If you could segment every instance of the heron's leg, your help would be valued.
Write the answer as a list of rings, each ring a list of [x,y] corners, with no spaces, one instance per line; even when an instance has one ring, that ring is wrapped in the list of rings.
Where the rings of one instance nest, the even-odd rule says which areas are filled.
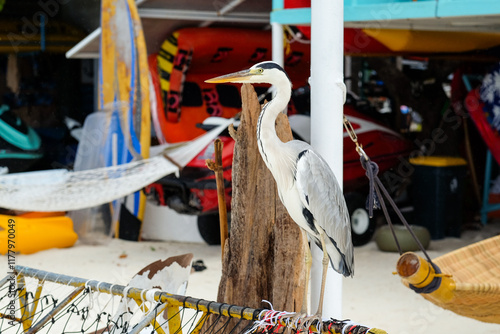
[[[301,313],[304,314],[308,314],[308,304],[309,298],[308,294],[309,290],[309,286],[311,270],[312,262],[312,256],[310,248],[306,242],[306,244],[305,257],[304,255],[306,269],[305,284],[303,300],[301,309]],[[307,237],[304,233],[303,237],[307,239]]]
[[[324,233],[320,231],[320,238],[322,246],[323,252],[323,258],[322,262],[323,268],[321,286],[319,302],[318,309],[316,314],[321,318],[324,297],[324,293],[326,281],[326,277],[329,259],[328,254],[326,248],[324,237]]]

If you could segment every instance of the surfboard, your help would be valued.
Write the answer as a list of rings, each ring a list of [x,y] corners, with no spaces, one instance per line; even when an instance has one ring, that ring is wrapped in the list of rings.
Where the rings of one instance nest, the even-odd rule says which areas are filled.
[[[110,119],[107,138],[105,145],[106,166],[122,164],[132,161],[133,159],[148,158],[151,137],[150,124],[150,112],[148,68],[146,46],[140,18],[134,0],[101,0],[101,37],[99,71],[99,107],[112,113]],[[145,195],[139,191],[125,198],[125,208],[141,222],[144,216],[145,204]],[[116,210],[124,211],[116,201],[113,205],[116,217]],[[116,227],[115,236],[120,237],[120,228]]]

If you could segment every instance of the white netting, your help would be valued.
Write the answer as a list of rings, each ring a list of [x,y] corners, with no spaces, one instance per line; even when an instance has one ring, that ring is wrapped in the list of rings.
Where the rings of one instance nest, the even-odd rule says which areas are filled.
[[[126,286],[62,275],[25,267],[16,266],[15,270],[0,280],[0,332],[7,334],[36,333],[53,334],[101,333],[160,334],[170,333],[209,334],[231,333],[236,334],[268,334],[301,333],[332,334],[345,333],[368,334],[387,334],[385,331],[360,325],[348,320],[324,319],[320,321],[317,316],[275,310],[257,309],[165,293],[165,289],[150,288],[159,283],[155,280],[146,281],[150,276],[150,272],[142,272],[145,289],[132,282]],[[163,277],[162,284],[168,282],[168,276],[183,276],[186,283],[190,269],[189,265],[183,273],[176,270]]]
[[[163,312],[167,304],[155,300],[154,295],[162,290],[157,289],[145,288],[140,296],[136,296],[135,300],[127,297],[127,293],[138,286],[131,284],[125,287],[91,280],[84,282],[77,278],[63,275],[55,276],[57,282],[44,279],[43,275],[37,279],[17,274],[13,272],[6,282],[0,286],[0,333],[24,333],[29,328],[33,333],[130,333],[133,328],[139,326],[143,327],[144,333],[153,333],[151,323],[155,324],[157,333],[168,333],[168,319],[180,313],[168,314]],[[194,310],[185,310],[183,319],[187,322],[198,315]],[[79,281],[79,286],[71,285],[74,281]],[[42,288],[39,297],[36,292],[38,288]],[[178,278],[187,280],[186,274]],[[42,272],[53,277],[52,273]]]
[[[0,207],[24,211],[62,211],[75,210],[107,203],[137,191],[166,175],[179,171],[176,166],[161,156],[115,166],[75,172],[64,170],[56,170],[11,174],[0,176]]]

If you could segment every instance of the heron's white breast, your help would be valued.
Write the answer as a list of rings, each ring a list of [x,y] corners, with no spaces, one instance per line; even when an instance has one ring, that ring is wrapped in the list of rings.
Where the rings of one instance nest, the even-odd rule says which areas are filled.
[[[300,195],[296,187],[292,187],[284,191],[280,191],[280,198],[283,204],[287,210],[291,218],[303,229],[311,235],[317,234],[313,232],[306,220],[303,213],[304,206],[300,198]]]

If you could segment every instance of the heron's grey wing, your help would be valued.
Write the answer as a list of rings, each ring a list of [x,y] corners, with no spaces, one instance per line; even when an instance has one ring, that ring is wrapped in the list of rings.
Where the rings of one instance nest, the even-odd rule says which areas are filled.
[[[300,152],[297,162],[296,173],[296,182],[303,205],[311,212],[316,222],[325,232],[328,236],[334,240],[339,250],[345,255],[346,265],[351,269],[353,261],[353,255],[350,220],[348,211],[343,194],[333,172],[325,160],[310,148]]]

